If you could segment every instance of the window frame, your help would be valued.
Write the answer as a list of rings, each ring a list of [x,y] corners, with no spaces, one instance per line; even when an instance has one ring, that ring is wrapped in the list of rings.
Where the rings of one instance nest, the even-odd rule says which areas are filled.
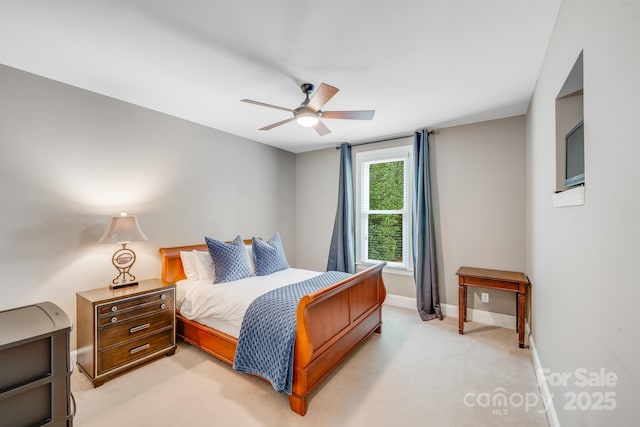
[[[357,265],[368,266],[381,262],[368,259],[367,233],[368,229],[368,214],[379,212],[368,210],[366,206],[362,206],[369,201],[364,193],[368,190],[368,174],[366,177],[364,168],[367,164],[400,161],[405,161],[404,180],[404,209],[397,211],[383,211],[387,213],[399,213],[403,215],[403,260],[406,262],[400,263],[388,261],[386,269],[402,273],[409,273],[413,271],[413,262],[411,238],[412,228],[413,160],[413,145],[402,145],[394,147],[355,152],[355,207],[356,261]]]

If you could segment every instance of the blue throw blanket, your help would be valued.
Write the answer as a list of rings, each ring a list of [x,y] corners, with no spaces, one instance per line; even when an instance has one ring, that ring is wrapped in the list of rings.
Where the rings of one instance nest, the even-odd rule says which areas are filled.
[[[233,369],[257,375],[269,380],[276,391],[291,394],[292,390],[294,348],[296,331],[296,315],[298,303],[303,296],[317,291],[351,276],[347,273],[331,271],[301,282],[288,285],[268,292],[255,299],[248,308],[242,323],[235,355]]]

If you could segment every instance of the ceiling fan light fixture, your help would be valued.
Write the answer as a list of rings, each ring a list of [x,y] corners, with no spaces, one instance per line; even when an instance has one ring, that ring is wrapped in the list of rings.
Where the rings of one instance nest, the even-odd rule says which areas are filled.
[[[316,125],[319,121],[318,114],[307,109],[302,110],[304,111],[295,111],[295,115],[297,123],[304,127],[312,127]]]
[[[332,132],[319,118],[336,119],[365,120],[372,120],[376,110],[336,111],[323,111],[322,107],[340,90],[323,82],[314,93],[312,97],[309,96],[314,90],[314,85],[310,83],[304,83],[299,87],[305,95],[304,101],[296,109],[292,109],[243,98],[240,102],[244,102],[270,108],[287,111],[294,114],[286,119],[260,128],[261,131],[266,131],[293,121],[304,127],[312,127],[319,136],[323,136]]]

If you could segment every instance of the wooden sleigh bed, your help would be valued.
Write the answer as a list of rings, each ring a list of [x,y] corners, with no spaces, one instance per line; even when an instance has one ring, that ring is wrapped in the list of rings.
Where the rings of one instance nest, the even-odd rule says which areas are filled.
[[[382,304],[386,296],[381,272],[386,263],[381,263],[321,290],[303,297],[298,304],[296,319],[297,324],[294,354],[294,367],[292,393],[289,397],[290,408],[299,415],[305,415],[307,408],[307,399],[311,391],[369,336],[374,332],[380,333],[382,322]],[[177,316],[177,336],[190,344],[194,345],[228,364],[233,365],[237,342],[237,338],[194,321],[186,319],[178,311]],[[207,250],[206,244],[159,249],[162,259],[162,279],[172,283],[185,279],[179,251]]]

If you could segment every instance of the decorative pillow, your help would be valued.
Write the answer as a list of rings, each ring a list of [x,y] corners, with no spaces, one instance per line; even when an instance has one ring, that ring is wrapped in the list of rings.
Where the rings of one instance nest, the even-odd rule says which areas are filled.
[[[213,282],[214,278],[214,270],[213,261],[211,256],[208,251],[202,251],[194,250],[193,252],[195,260],[195,266],[198,276],[198,280],[208,280]]]
[[[180,256],[183,267],[184,272],[187,280],[198,280],[199,276],[196,267],[196,258],[194,253],[190,251],[180,251]]]
[[[244,243],[239,235],[229,244],[207,237],[205,239],[214,267],[214,274],[215,278],[213,283],[220,283],[238,280],[248,277],[253,276]]]
[[[253,252],[257,276],[262,276],[274,273],[275,272],[289,268],[284,251],[279,233],[277,231],[270,239],[265,242],[253,236]]]

